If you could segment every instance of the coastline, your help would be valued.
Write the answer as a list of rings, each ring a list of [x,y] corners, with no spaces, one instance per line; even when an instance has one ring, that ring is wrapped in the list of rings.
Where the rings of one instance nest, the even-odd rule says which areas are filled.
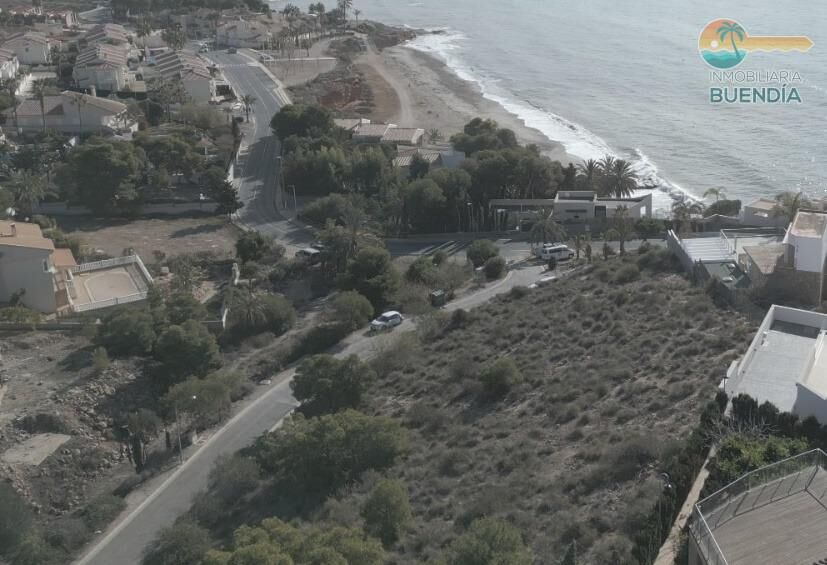
[[[475,117],[491,118],[497,121],[501,127],[512,129],[521,143],[537,145],[545,155],[566,165],[570,162],[579,163],[582,159],[568,154],[561,143],[549,139],[537,129],[528,126],[516,116],[495,102],[484,97],[478,85],[464,80],[453,73],[444,62],[429,54],[417,50],[404,44],[378,51],[370,51],[358,59],[357,65],[371,67],[385,85],[374,85],[378,77],[371,77],[372,86],[381,92],[388,86],[395,92],[396,100],[389,104],[379,104],[378,108],[385,107],[375,118],[391,120],[401,126],[440,130],[446,140],[455,133],[460,132],[465,124]]]

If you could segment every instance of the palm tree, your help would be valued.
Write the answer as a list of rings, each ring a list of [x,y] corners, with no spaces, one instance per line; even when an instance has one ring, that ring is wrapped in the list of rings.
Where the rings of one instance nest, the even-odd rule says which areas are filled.
[[[16,98],[16,94],[18,89],[20,85],[18,80],[15,78],[10,78],[4,82],[4,86],[8,92],[13,102],[13,110],[15,130],[17,131],[18,127],[18,118],[17,109],[18,103]]]
[[[231,297],[232,308],[231,311],[236,322],[243,328],[254,328],[262,326],[267,321],[267,314],[263,303],[250,287],[245,288],[247,289],[234,291]]]
[[[14,208],[22,212],[24,216],[31,216],[37,206],[44,198],[50,194],[47,182],[44,176],[27,170],[13,172],[11,180],[11,187],[14,200]]]
[[[356,23],[358,24],[359,18],[362,12],[358,9],[353,10],[353,12],[356,19]]]
[[[614,168],[615,158],[610,155],[606,155],[597,162],[597,167],[600,172],[604,175],[608,176]]]
[[[577,167],[579,171],[585,178],[586,187],[590,190],[594,190],[596,180],[601,172],[601,165],[594,159],[589,159],[584,161]]]
[[[637,177],[630,165],[626,160],[618,159],[613,161],[613,166],[607,180],[608,187],[607,194],[620,198],[630,197],[637,188]]]
[[[257,102],[257,98],[250,94],[244,94],[240,100],[244,106],[244,108],[246,115],[246,121],[249,122],[250,118],[250,113],[254,104]]]
[[[47,90],[46,86],[45,81],[39,80],[33,83],[32,88],[32,92],[37,99],[38,99],[41,111],[42,125],[42,130],[45,134],[46,129],[45,114],[45,98]]]
[[[148,37],[152,32],[152,26],[150,18],[148,16],[144,16],[138,21],[137,26],[136,33],[139,38]]]
[[[76,106],[77,108],[79,124],[79,135],[82,135],[83,131],[82,110],[88,102],[88,100],[84,94],[80,93],[77,93],[70,98],[70,104]]]
[[[585,237],[582,235],[577,235],[574,239],[574,244],[576,256],[576,259],[579,259],[583,245],[585,241]]]
[[[429,143],[436,143],[445,138],[438,128],[432,128],[427,131],[427,136]]]
[[[726,197],[724,190],[725,189],[712,187],[706,190],[703,195],[704,198],[710,197],[714,197],[716,202],[722,199],[725,199]]]
[[[544,244],[553,241],[561,241],[567,238],[565,229],[557,222],[553,218],[553,208],[541,208],[534,213],[537,219],[530,231],[530,242],[533,247],[540,243]]]
[[[692,216],[702,214],[704,208],[702,203],[686,200],[674,202],[671,210],[673,223],[676,224],[678,234],[679,233],[685,233],[685,230],[690,224]]]
[[[227,116],[227,122],[230,123],[233,112],[233,110],[231,106],[224,106],[222,110]]]
[[[809,208],[813,204],[804,196],[802,192],[783,192],[776,195],[775,199],[777,203],[773,211],[773,216],[786,218],[788,222],[792,222],[800,208]]]
[[[725,22],[720,25],[716,31],[721,41],[724,42],[728,35],[730,40],[736,59],[740,60],[742,56],[735,42],[735,36],[737,35],[740,41],[743,41],[745,36],[745,31],[740,25],[734,22]]]
[[[338,3],[339,10],[341,11],[342,17],[345,23],[347,22],[347,12],[353,5],[353,0],[339,0]]]

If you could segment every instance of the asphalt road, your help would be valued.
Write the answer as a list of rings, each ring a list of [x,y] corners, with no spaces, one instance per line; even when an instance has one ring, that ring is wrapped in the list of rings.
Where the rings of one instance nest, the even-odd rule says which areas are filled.
[[[292,194],[285,199],[279,182],[280,170],[279,156],[281,147],[278,140],[273,134],[269,125],[271,118],[279,111],[285,100],[283,96],[277,93],[277,86],[271,77],[254,60],[242,53],[234,54],[216,51],[208,55],[220,68],[228,82],[232,85],[239,98],[246,94],[256,97],[251,118],[254,123],[247,127],[236,164],[235,175],[239,197],[244,205],[237,213],[236,223],[277,239],[289,249],[302,248],[313,241],[312,235],[289,219],[288,209],[292,207]],[[285,200],[289,206],[284,207]]]

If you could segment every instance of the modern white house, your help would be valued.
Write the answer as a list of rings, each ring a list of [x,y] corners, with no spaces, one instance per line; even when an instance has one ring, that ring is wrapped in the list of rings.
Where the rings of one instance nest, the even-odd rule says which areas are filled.
[[[14,51],[0,47],[0,80],[8,80],[16,77],[19,67],[19,61]]]
[[[775,200],[763,198],[758,198],[743,206],[739,214],[739,220],[742,226],[759,227],[775,227],[782,228],[786,227],[787,222],[787,218],[777,213],[778,204]]]
[[[429,164],[431,169],[444,168],[457,168],[465,159],[465,153],[457,150],[450,146],[437,146],[421,147],[399,146],[397,149],[397,155],[393,160],[394,167],[398,168],[404,172],[408,171],[413,161],[417,156]]]
[[[166,80],[180,82],[193,102],[200,103],[207,103],[216,97],[216,82],[209,70],[206,61],[194,53],[182,52],[177,52],[170,50],[155,57],[155,66],[152,70]]]
[[[19,60],[20,64],[27,65],[45,65],[50,63],[52,42],[46,34],[34,31],[30,31],[10,37],[6,42],[2,44],[2,48],[14,52]]]
[[[595,191],[558,191],[554,200],[554,218],[561,222],[586,222],[590,220],[612,217],[618,208],[626,208],[629,218],[636,219],[643,217],[651,217],[652,209],[652,197],[650,193],[637,197],[622,198],[606,197],[599,197]]]
[[[261,48],[269,45],[272,38],[272,34],[266,26],[258,22],[240,19],[221,24],[216,31],[216,38],[219,43],[227,47],[246,48]]]
[[[0,302],[8,302],[14,297],[27,307],[45,314],[62,314],[88,311],[137,301],[145,299],[152,279],[140,258],[136,255],[78,265],[70,249],[56,249],[52,240],[44,237],[38,224],[0,220]]]
[[[821,424],[827,424],[827,315],[809,311],[773,305],[768,312],[744,356],[730,365],[722,387],[731,398],[745,392],[760,404],[768,400],[781,411],[795,413],[803,419],[813,415]]]
[[[127,50],[124,46],[105,43],[101,42],[90,45],[78,54],[73,71],[73,78],[79,88],[87,89],[94,86],[97,90],[115,92],[123,90],[129,83],[128,55]]]
[[[37,132],[43,129],[45,119],[45,129],[68,133],[94,133],[137,132],[137,124],[128,117],[126,105],[121,102],[65,90],[61,95],[44,97],[43,109],[39,99],[27,99],[20,103],[15,114],[14,109],[3,110],[7,123],[24,132]]]

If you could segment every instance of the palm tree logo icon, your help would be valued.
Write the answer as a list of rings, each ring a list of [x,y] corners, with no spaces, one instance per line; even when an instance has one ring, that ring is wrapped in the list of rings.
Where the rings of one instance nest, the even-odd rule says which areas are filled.
[[[771,52],[777,51],[784,52],[796,51],[803,53],[809,50],[813,46],[813,42],[806,36],[756,36],[748,34],[744,27],[734,20],[730,19],[719,19],[709,22],[702,30],[698,39],[698,49],[703,60],[712,67],[718,69],[729,69],[741,64],[747,57],[749,53],[758,51]]]

